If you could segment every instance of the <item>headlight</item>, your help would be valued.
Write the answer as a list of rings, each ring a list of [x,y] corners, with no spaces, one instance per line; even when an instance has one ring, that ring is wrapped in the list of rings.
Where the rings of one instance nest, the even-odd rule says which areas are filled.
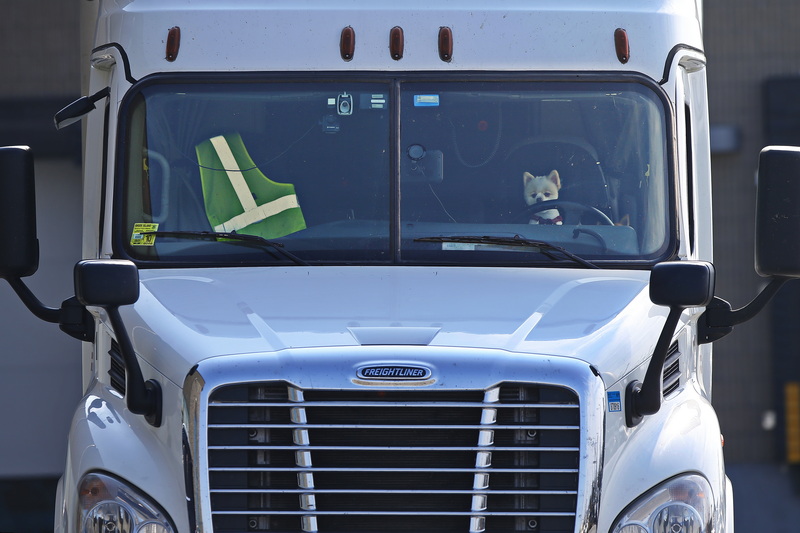
[[[656,487],[641,497],[625,510],[612,530],[613,533],[710,533],[714,506],[710,485],[706,479],[698,475],[688,475],[675,478]]]
[[[78,530],[82,533],[175,533],[169,521],[152,501],[137,490],[116,479],[104,474],[94,473],[84,476],[79,485],[79,519]]]

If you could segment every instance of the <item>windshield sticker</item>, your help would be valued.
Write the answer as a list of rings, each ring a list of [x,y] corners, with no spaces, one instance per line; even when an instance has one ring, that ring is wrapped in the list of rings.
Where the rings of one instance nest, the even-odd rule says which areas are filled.
[[[360,109],[387,109],[388,95],[384,94],[361,94],[360,97]]]
[[[496,244],[453,242],[443,242],[441,249],[445,251],[500,251],[523,252],[538,252],[539,248],[534,248],[523,246]]]
[[[338,115],[347,116],[352,115],[353,111],[353,99],[352,95],[344,92],[336,97],[336,110]]]
[[[425,95],[414,95],[414,107],[435,107],[439,106],[440,100],[438,95],[423,94]]]
[[[148,233],[157,231],[159,224],[157,223],[135,223],[132,234],[130,244],[133,246],[154,246],[156,236],[152,234],[145,234]]]
[[[608,408],[609,412],[621,412],[621,395],[619,391],[608,391],[607,394],[608,404]]]

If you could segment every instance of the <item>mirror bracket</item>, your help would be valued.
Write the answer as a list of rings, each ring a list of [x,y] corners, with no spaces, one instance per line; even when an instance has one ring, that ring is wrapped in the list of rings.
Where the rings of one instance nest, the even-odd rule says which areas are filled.
[[[773,277],[767,285],[752,301],[742,308],[734,310],[728,302],[718,297],[714,298],[698,321],[698,343],[703,344],[713,342],[723,337],[732,331],[733,327],[754,318],[766,306],[785,283],[794,278],[784,277]]]
[[[80,304],[74,296],[63,301],[60,308],[55,308],[47,306],[40,301],[20,278],[7,278],[7,281],[23,303],[37,318],[46,322],[58,324],[61,330],[76,339],[86,342],[92,342],[94,338],[94,319],[84,306]]]
[[[95,324],[93,316],[89,312],[77,299],[74,295],[62,302],[59,315],[59,328],[65,333],[83,342],[93,342],[95,338]]]

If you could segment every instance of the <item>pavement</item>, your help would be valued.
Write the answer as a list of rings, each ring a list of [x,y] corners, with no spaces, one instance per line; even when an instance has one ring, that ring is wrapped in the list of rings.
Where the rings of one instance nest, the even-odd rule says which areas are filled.
[[[54,504],[57,481],[56,477],[45,479],[16,479],[12,480],[0,479],[0,533],[52,533],[53,529]]]
[[[735,531],[739,533],[800,533],[800,469],[792,469],[784,465],[765,463],[756,464],[726,464],[727,474],[733,484],[734,500],[734,515]]]

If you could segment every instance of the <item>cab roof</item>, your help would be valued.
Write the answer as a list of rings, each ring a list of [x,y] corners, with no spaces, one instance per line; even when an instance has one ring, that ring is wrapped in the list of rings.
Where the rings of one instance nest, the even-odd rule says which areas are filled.
[[[136,80],[157,72],[260,71],[549,71],[558,72],[633,71],[660,81],[670,54],[681,47],[702,50],[701,28],[695,0],[613,0],[590,2],[583,0],[461,0],[457,1],[409,0],[400,3],[383,0],[272,0],[234,0],[223,2],[211,0],[102,0],[94,43],[95,51],[115,47],[122,49],[128,60],[131,76]],[[452,57],[448,62],[439,58],[439,31],[443,26],[452,30]],[[355,44],[351,60],[343,59],[340,47],[343,28],[352,28]],[[390,51],[390,33],[394,27],[402,28],[402,59],[394,59]],[[623,29],[630,49],[629,61],[621,61],[615,43],[615,31]],[[170,28],[179,28],[179,41],[174,60],[167,60],[167,41],[175,43],[175,29],[169,39]]]

